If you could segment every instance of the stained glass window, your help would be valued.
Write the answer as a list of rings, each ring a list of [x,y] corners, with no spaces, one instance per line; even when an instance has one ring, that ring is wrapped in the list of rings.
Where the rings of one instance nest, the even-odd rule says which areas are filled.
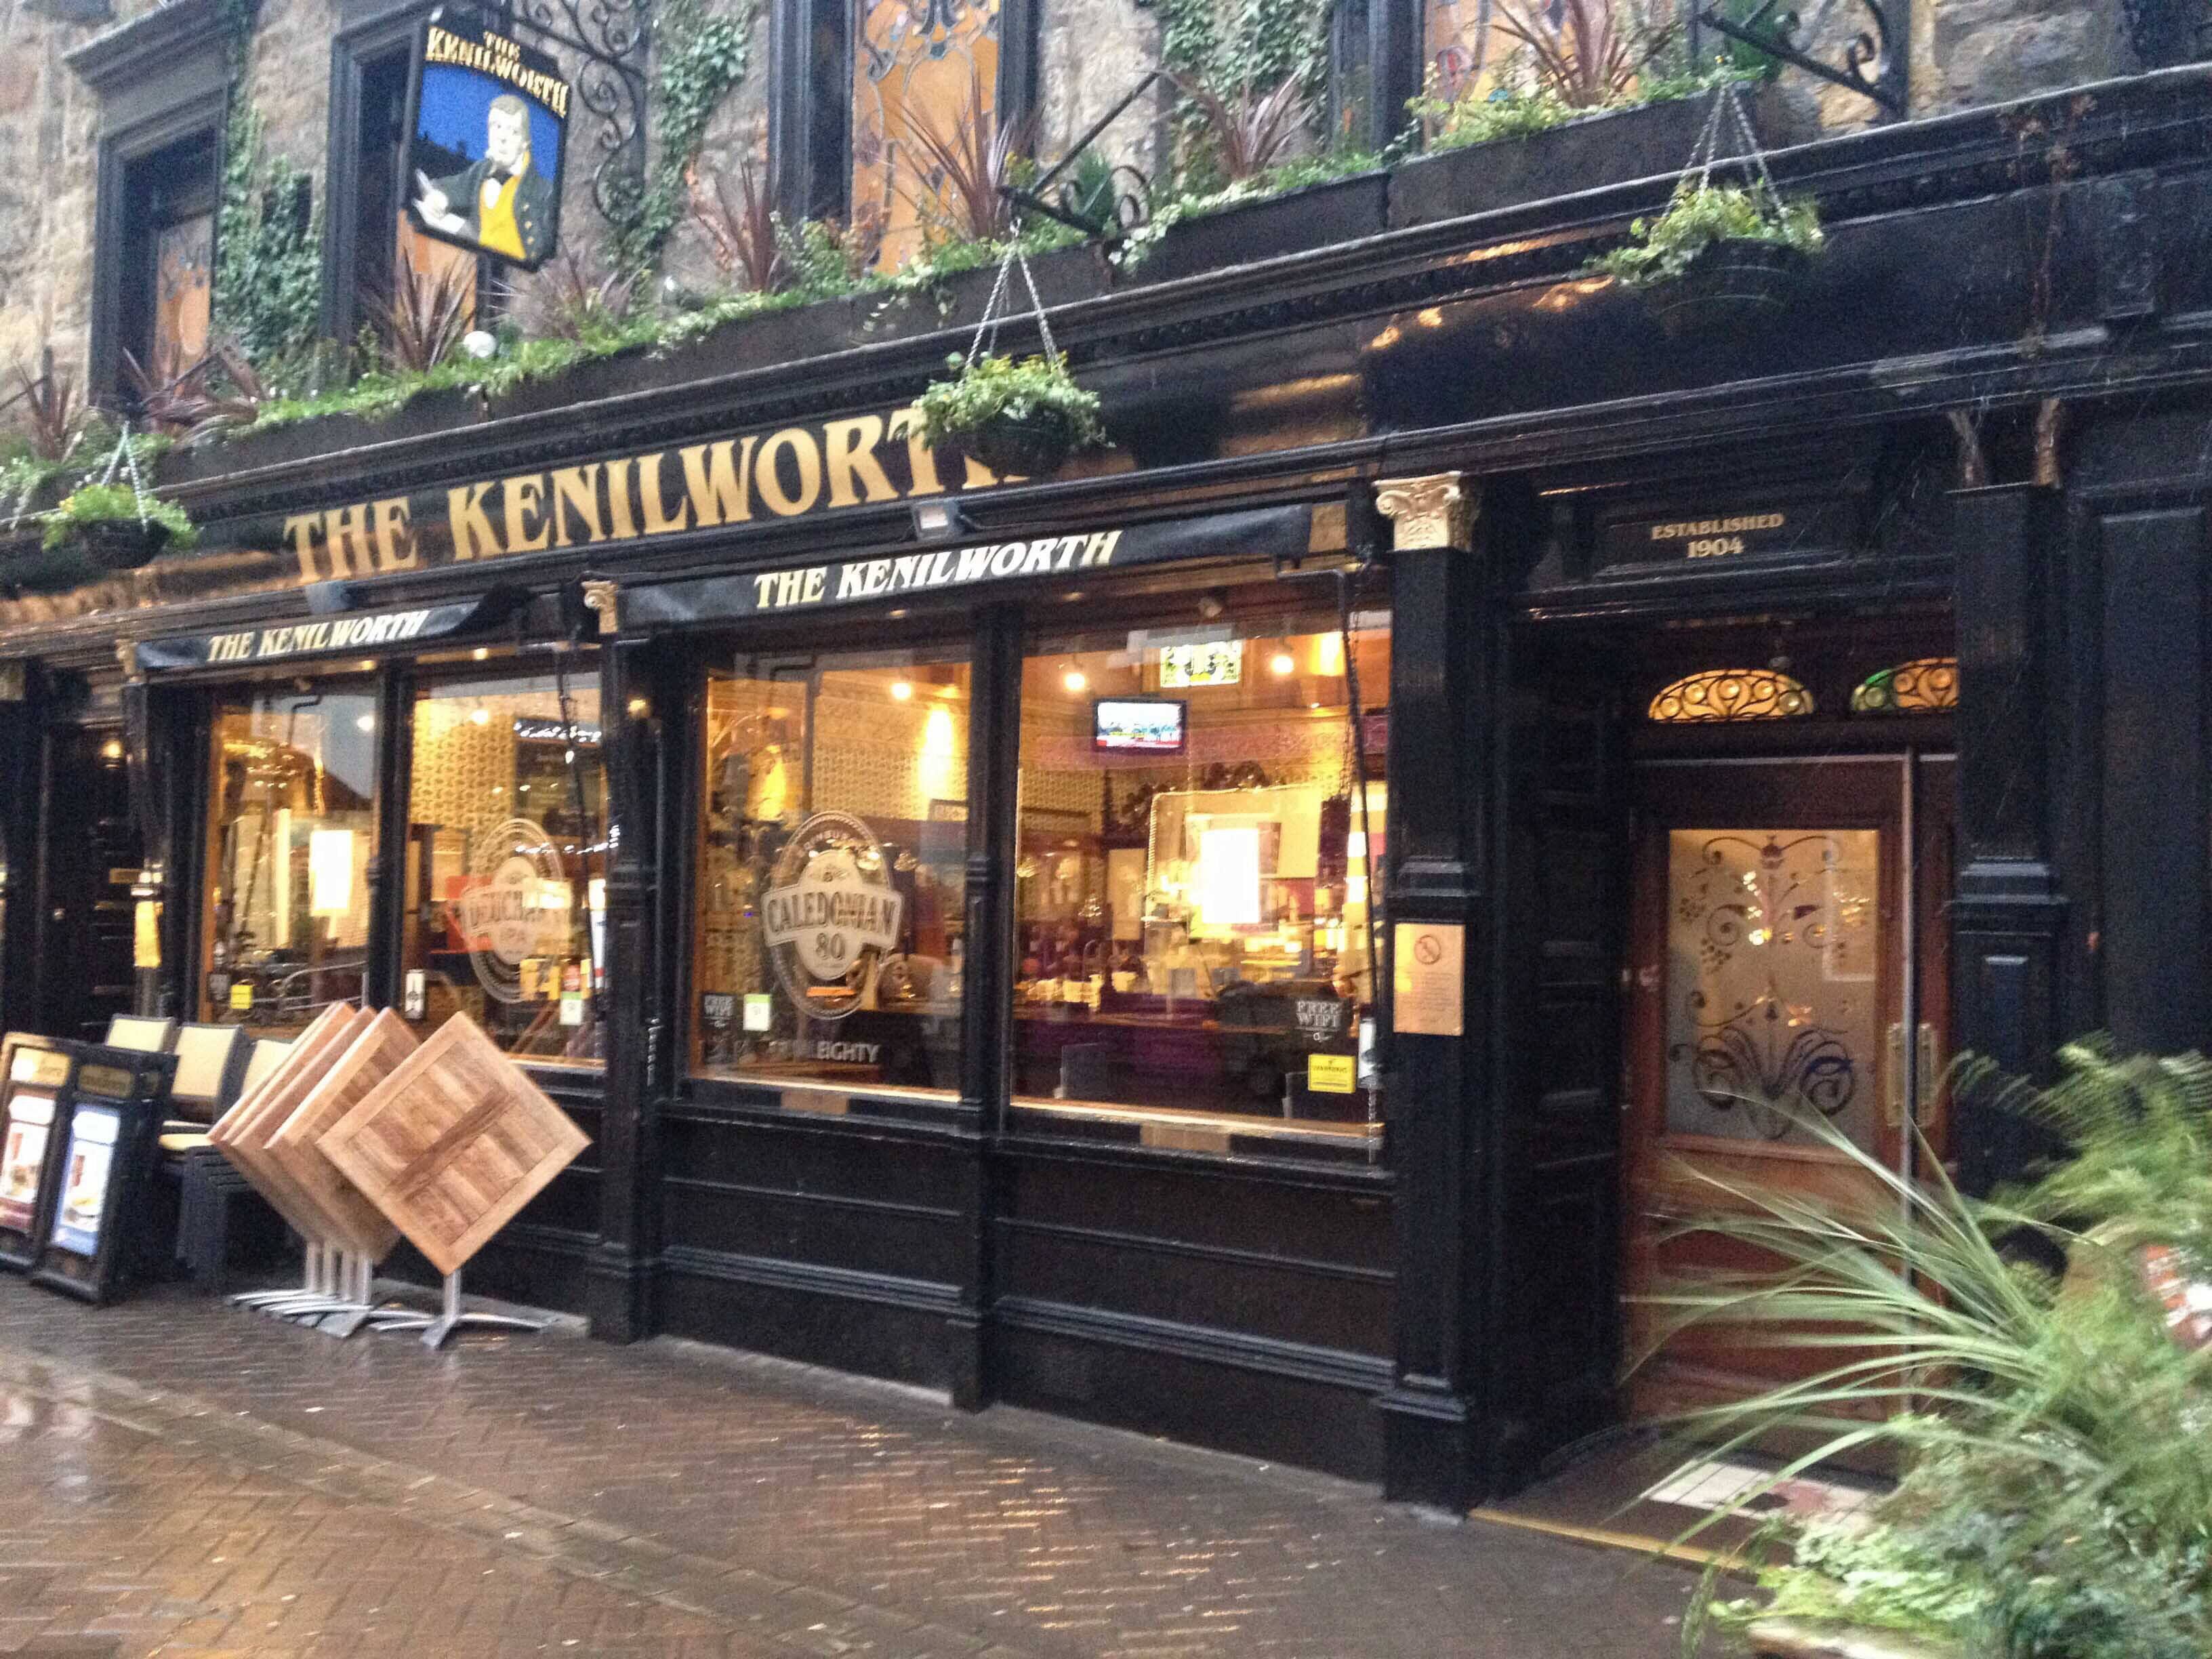
[[[1425,7],[1425,89],[1432,96],[1451,100],[1479,84],[1483,76],[1510,48],[1511,42],[1502,37],[1493,40],[1495,0],[1429,0]]]
[[[1799,718],[1814,713],[1814,696],[1806,686],[1787,675],[1767,669],[1728,668],[1705,671],[1684,677],[1662,688],[1652,699],[1648,710],[1649,719],[1660,723],[1687,723]]]
[[[1852,692],[1851,711],[1864,714],[1933,712],[1955,708],[1958,699],[1958,673],[1955,658],[1940,657],[1915,659],[1872,674]]]
[[[207,351],[211,303],[212,213],[201,213],[161,228],[156,240],[155,290],[152,365],[158,380],[166,380],[198,362]]]
[[[913,139],[918,127],[954,141],[964,122],[994,122],[1001,24],[999,0],[856,0],[851,136],[853,222],[868,233],[882,232],[878,269],[895,270],[920,250],[923,220],[916,203],[939,198],[943,181]]]

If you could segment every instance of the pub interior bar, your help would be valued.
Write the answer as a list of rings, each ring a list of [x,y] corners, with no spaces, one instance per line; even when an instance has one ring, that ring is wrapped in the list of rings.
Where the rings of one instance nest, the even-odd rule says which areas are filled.
[[[331,1000],[360,995],[426,1031],[465,1012],[544,1084],[592,1144],[471,1267],[476,1289],[580,1314],[610,1342],[672,1333],[1345,1474],[1403,1499],[1458,1508],[1523,1483],[1553,1448],[1711,1380],[1687,1356],[1619,1382],[1677,1172],[1818,1171],[1771,1102],[1799,1098],[1908,1167],[1919,1142],[1986,1183],[2021,1150],[1945,1098],[1945,1063],[1968,1049],[2032,1072],[2081,1030],[2158,1049],[2202,1042],[2211,1001],[2205,435],[2211,412],[2212,83],[2185,69],[1775,148],[1777,181],[1819,202],[1829,241],[1792,306],[1737,328],[1673,330],[1584,263],[1673,187],[1648,171],[1468,206],[1443,155],[1320,188],[1277,249],[1224,236],[1121,275],[1080,246],[1036,261],[1057,339],[1103,405],[1113,447],[1031,480],[925,445],[912,403],[975,320],[988,280],[860,336],[850,304],[800,307],[499,397],[432,396],[384,426],[312,422],[171,454],[159,482],[202,528],[200,550],[0,602],[0,827],[6,849],[0,1024],[76,1036],[130,1009],[293,1032]],[[2022,132],[2064,117],[2064,165]]]

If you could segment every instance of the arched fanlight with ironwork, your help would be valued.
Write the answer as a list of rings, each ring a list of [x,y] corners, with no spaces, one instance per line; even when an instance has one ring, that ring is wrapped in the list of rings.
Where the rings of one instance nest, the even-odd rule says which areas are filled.
[[[1880,714],[1939,712],[1955,708],[1958,699],[1958,669],[1955,657],[1933,657],[1916,659],[1872,673],[1853,692],[1850,706],[1855,714]]]
[[[1708,670],[1687,675],[1662,688],[1650,701],[1647,714],[1654,722],[1676,724],[1802,718],[1815,712],[1814,694],[1802,684],[1786,674],[1771,669],[1740,667]]]

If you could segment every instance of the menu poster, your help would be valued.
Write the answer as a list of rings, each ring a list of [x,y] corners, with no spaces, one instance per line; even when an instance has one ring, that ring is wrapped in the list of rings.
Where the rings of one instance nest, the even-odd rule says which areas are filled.
[[[52,1096],[25,1091],[13,1095],[8,1103],[4,1142],[0,1140],[0,1229],[27,1234],[34,1230],[36,1212],[56,1115],[56,1102]]]
[[[96,1256],[114,1168],[115,1147],[122,1129],[121,1115],[114,1109],[81,1104],[72,1120],[64,1185],[49,1237],[53,1247],[90,1259]]]

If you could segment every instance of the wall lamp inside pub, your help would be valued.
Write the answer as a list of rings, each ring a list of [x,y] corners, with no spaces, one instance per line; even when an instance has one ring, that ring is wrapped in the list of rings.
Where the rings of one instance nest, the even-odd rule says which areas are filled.
[[[966,533],[972,527],[959,503],[949,501],[927,501],[914,504],[911,509],[916,538],[927,541],[942,540]]]

